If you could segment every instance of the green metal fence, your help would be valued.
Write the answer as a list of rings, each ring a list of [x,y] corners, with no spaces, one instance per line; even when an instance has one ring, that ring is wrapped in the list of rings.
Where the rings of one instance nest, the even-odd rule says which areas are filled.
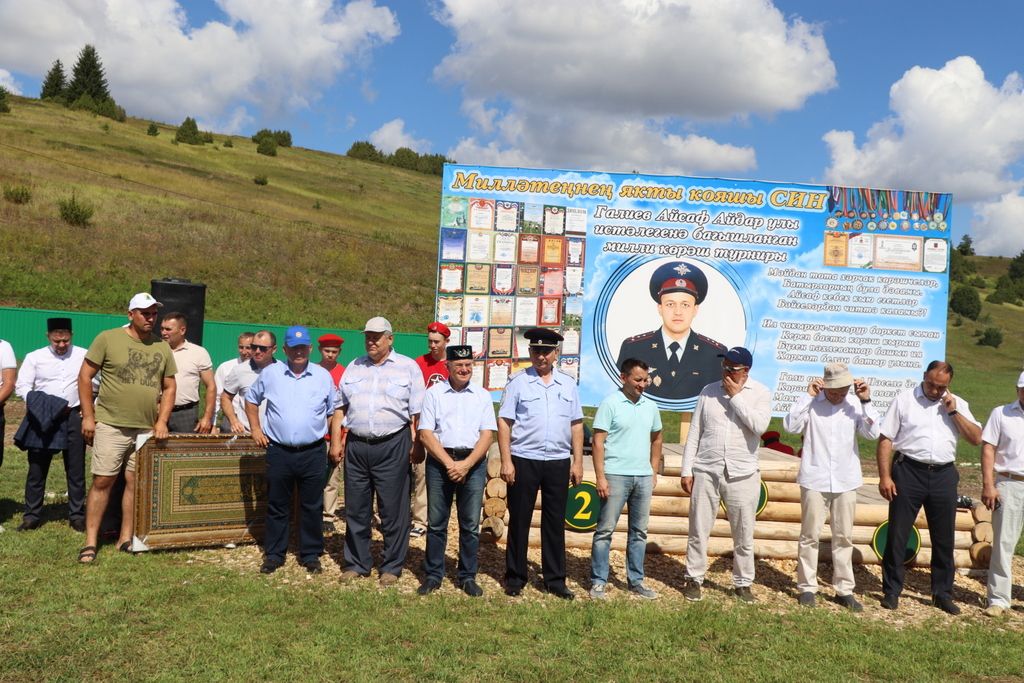
[[[70,317],[74,330],[74,343],[87,348],[98,332],[126,324],[127,314],[112,315],[51,310],[0,307],[0,338],[10,342],[19,361],[29,352],[46,345],[46,319],[52,317]],[[204,326],[203,345],[211,355],[214,365],[236,356],[237,337],[244,331],[270,330],[277,335],[279,342],[279,359],[285,359],[280,351],[287,326],[216,321],[206,320]],[[327,332],[338,334],[345,339],[339,361],[346,364],[353,359],[365,353],[362,331],[311,327],[309,331],[314,339]],[[402,333],[395,332],[395,350],[413,358],[427,351],[426,334]],[[314,349],[313,359],[318,361],[318,355]]]

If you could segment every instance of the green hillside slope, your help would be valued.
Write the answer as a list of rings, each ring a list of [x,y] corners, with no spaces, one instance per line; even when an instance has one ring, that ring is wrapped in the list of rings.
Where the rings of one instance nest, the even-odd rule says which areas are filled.
[[[0,116],[0,185],[29,185],[33,199],[23,206],[0,200],[0,304],[107,312],[121,310],[130,292],[147,289],[152,278],[183,277],[208,284],[207,316],[214,319],[356,327],[371,315],[387,314],[399,330],[421,329],[431,319],[436,265],[436,226],[441,179],[313,150],[280,147],[276,158],[261,156],[248,138],[232,137],[233,148],[222,147],[225,137],[217,134],[214,146],[173,145],[174,127],[160,126],[160,136],[147,136],[148,121],[133,119],[120,123],[37,100],[12,97],[12,113]],[[56,202],[72,195],[96,208],[90,226],[76,229],[61,221]],[[253,183],[256,175],[268,176],[266,187]]]

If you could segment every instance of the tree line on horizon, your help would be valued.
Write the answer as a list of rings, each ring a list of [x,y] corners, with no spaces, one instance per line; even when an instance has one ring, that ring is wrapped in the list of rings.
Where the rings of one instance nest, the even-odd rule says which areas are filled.
[[[40,99],[58,102],[71,109],[88,111],[121,122],[126,121],[126,113],[123,107],[119,106],[111,95],[101,60],[94,46],[86,44],[80,52],[72,70],[70,82],[65,74],[64,67],[60,59],[56,59],[42,82]]]
[[[420,154],[407,147],[400,147],[391,154],[386,154],[379,150],[369,141],[355,141],[345,155],[351,158],[385,164],[426,174],[442,176],[444,163],[456,163],[440,154]]]

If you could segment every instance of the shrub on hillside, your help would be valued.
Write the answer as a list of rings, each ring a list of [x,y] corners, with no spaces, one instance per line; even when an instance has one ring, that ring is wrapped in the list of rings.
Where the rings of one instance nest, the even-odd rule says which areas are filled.
[[[277,141],[272,137],[264,137],[259,140],[257,147],[257,153],[268,156],[277,156]]]
[[[977,290],[969,285],[958,285],[954,291],[950,301],[950,307],[954,312],[972,320],[976,320],[981,312],[981,301]]]
[[[290,132],[285,130],[280,130],[276,131],[264,128],[256,132],[251,138],[252,142],[257,143],[266,138],[272,138],[278,146],[285,147],[291,147],[292,141]]]
[[[213,132],[203,131],[200,135],[201,139],[203,143],[213,143],[214,141]]]
[[[253,180],[255,184],[262,186],[268,185],[268,178],[265,174],[262,174],[254,176]]]
[[[175,135],[175,141],[186,144],[195,145],[199,145],[203,144],[203,140],[201,136],[197,125],[195,119],[187,117],[178,128]]]
[[[159,135],[159,130],[155,123],[151,122],[147,130],[147,135],[155,137]]]
[[[974,264],[967,260],[965,256],[956,249],[950,250],[950,279],[955,282],[965,281],[968,276],[973,275],[976,271]]]
[[[125,110],[114,102],[114,100],[108,98],[97,103],[95,111],[98,115],[112,119],[119,122],[123,122],[127,119]]]
[[[0,86],[0,113],[10,113],[10,108],[8,100],[8,93],[6,89],[2,86]]]
[[[3,190],[3,196],[6,201],[16,204],[26,204],[30,202],[31,198],[31,191],[29,187],[24,185],[4,185]]]
[[[79,227],[87,227],[93,215],[94,211],[91,206],[78,200],[73,192],[70,199],[62,199],[58,200],[58,204],[61,218],[68,224]]]
[[[231,138],[226,138],[223,143],[223,147],[228,148],[233,148],[233,142]]]
[[[1003,334],[999,327],[986,327],[978,342],[979,345],[989,346],[997,349],[1001,344],[1003,340]]]
[[[975,276],[969,279],[968,284],[976,288],[980,289],[984,289],[988,286],[985,278],[979,275],[975,275]]]
[[[1007,274],[1011,280],[1024,280],[1024,251],[1022,251],[1010,261],[1010,262]]]
[[[367,161],[380,162],[384,159],[382,155],[373,144],[367,141],[355,141],[346,153],[347,157]]]
[[[83,93],[71,103],[70,107],[72,110],[87,111],[91,112],[95,114],[97,110],[97,106],[95,101],[89,93]]]

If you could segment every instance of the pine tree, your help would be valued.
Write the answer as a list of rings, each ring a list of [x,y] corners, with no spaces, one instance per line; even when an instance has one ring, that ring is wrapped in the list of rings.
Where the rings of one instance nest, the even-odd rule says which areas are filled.
[[[196,145],[203,144],[196,121],[192,117],[187,117],[178,128],[175,135],[175,141],[182,143]]]
[[[10,113],[10,107],[8,103],[8,94],[6,89],[2,86],[0,86],[0,113]]]
[[[80,52],[72,73],[72,78],[65,95],[68,102],[75,102],[84,94],[88,94],[94,102],[101,102],[105,100],[112,99],[101,62],[96,49],[91,45],[85,45]]]
[[[42,85],[40,99],[55,98],[63,96],[67,84],[63,66],[59,58],[53,64],[46,76]]]

